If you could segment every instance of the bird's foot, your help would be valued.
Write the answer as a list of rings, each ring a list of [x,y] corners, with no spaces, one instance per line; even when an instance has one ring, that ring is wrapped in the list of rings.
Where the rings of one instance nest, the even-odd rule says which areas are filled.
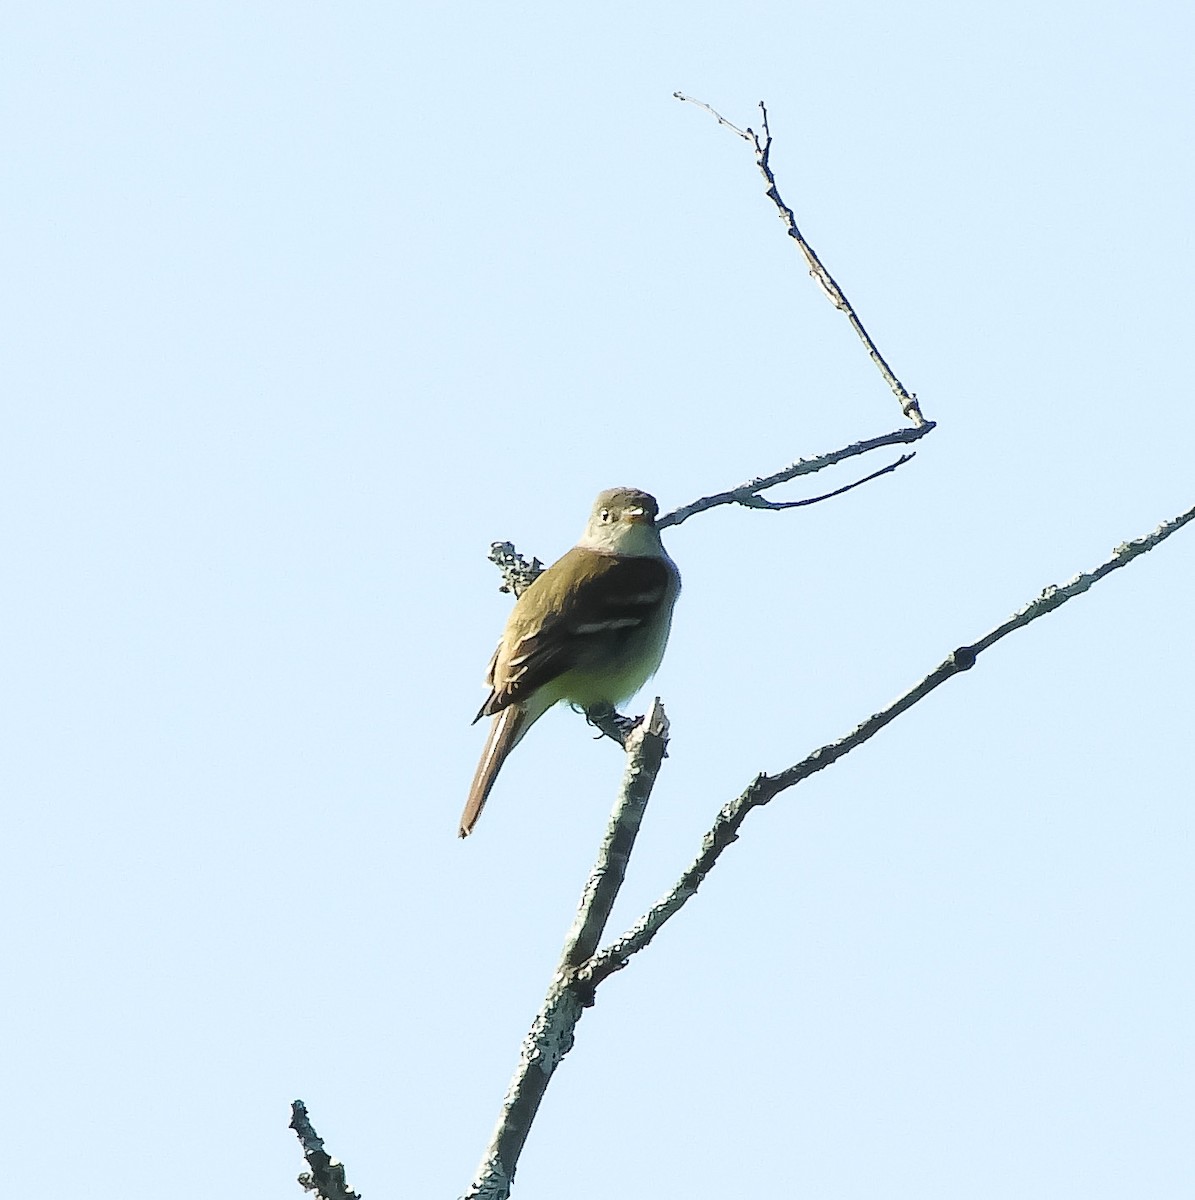
[[[599,731],[599,736],[609,737],[625,748],[627,738],[634,729],[642,723],[643,717],[630,717],[620,714],[611,705],[599,705],[583,710],[586,722]]]

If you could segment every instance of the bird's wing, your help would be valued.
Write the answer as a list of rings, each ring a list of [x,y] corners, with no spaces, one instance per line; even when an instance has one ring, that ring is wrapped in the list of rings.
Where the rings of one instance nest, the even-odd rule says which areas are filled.
[[[666,558],[606,555],[575,548],[535,580],[516,606],[491,664],[487,682],[492,690],[477,717],[488,716],[516,703],[578,664],[601,661],[653,617],[671,586],[675,569]],[[538,588],[534,603],[522,604]],[[547,614],[541,621],[534,612]]]

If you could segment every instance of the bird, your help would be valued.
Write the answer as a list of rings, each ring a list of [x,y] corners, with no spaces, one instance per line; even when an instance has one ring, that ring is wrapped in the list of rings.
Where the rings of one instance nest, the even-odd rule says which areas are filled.
[[[653,496],[636,488],[620,487],[602,491],[597,497],[579,542],[531,583],[516,601],[484,679],[490,692],[474,720],[493,719],[459,824],[461,839],[471,834],[506,758],[537,720],[552,706],[563,701],[583,710],[617,705],[631,697],[659,668],[669,635],[673,610],[680,588],[680,573],[665,550],[656,526],[659,507]]]

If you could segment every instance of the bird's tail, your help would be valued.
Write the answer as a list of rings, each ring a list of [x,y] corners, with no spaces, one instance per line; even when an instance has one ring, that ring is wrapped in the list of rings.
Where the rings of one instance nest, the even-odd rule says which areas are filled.
[[[529,727],[528,712],[524,704],[511,704],[494,716],[483,752],[473,780],[459,826],[459,835],[462,839],[470,834],[480,815],[499,771],[505,759]]]

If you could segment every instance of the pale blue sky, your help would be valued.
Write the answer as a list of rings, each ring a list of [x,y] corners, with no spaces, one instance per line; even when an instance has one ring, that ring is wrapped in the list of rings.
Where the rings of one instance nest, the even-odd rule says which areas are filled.
[[[898,372],[940,426],[902,471],[835,502],[784,515],[719,510],[668,535],[686,583],[658,690],[675,735],[614,924],[620,930],[674,880],[718,808],[761,769],[779,769],[846,730],[1035,595],[1195,502],[1191,389],[1192,11],[1187,4],[946,3],[495,5],[41,3],[10,3],[3,17],[5,433],[4,836],[0,1130],[39,1197],[296,1198],[300,1158],[286,1119],[297,1095],[365,1198],[457,1196],[470,1178],[571,916],[621,769],[570,713],[547,717],[507,766],[474,839],[452,836],[483,733],[469,725],[507,605],[484,553],[496,537],[549,559],[571,545],[599,488],[631,483],[673,505],[902,423],[893,399],[788,245],[743,144],[670,94],[679,87],[746,124],[768,100],[783,192]],[[990,653],[866,747],[753,817],[699,897],[632,968],[605,986],[548,1096],[516,1179],[518,1199],[795,1196],[820,1200],[1183,1197],[1193,1194],[1192,604],[1195,536],[1191,529]],[[839,485],[853,469],[790,493]]]

